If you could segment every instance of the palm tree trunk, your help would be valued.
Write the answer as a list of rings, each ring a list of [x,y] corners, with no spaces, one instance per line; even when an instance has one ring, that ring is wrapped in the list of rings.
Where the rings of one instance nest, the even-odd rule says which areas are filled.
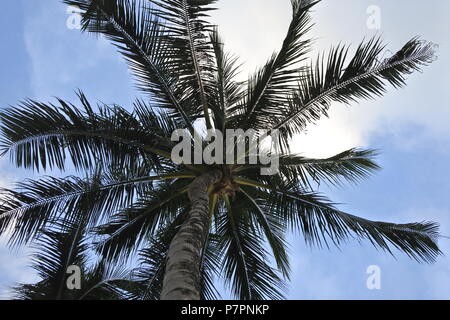
[[[209,231],[209,201],[208,188],[222,179],[222,172],[218,170],[214,170],[206,173],[196,178],[189,187],[189,196],[191,203],[191,208],[187,219],[183,224],[173,239],[168,251],[168,256],[161,295],[161,300],[200,300],[200,295],[201,289],[200,284],[201,274],[200,274],[202,250]]]

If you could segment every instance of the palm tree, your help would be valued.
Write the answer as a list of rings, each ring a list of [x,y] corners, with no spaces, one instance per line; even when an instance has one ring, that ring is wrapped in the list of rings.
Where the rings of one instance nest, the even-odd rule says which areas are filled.
[[[10,232],[10,244],[15,247],[30,243],[58,217],[74,220],[82,211],[87,217],[87,233],[95,237],[93,245],[104,261],[112,264],[125,262],[131,253],[141,252],[140,278],[146,287],[144,297],[167,299],[211,299],[217,297],[214,279],[219,275],[239,299],[282,299],[290,271],[286,239],[286,232],[300,230],[308,244],[316,246],[340,245],[349,238],[366,239],[374,246],[393,253],[392,248],[399,249],[417,261],[433,262],[440,253],[437,243],[438,225],[432,222],[400,224],[372,221],[343,212],[317,191],[316,182],[334,185],[363,180],[378,168],[373,150],[352,149],[326,159],[313,159],[290,153],[289,146],[293,137],[325,115],[333,103],[351,103],[384,95],[389,84],[396,88],[404,87],[407,75],[434,61],[434,45],[414,37],[392,56],[383,59],[385,47],[379,37],[364,41],[351,53],[349,47],[340,44],[311,62],[307,57],[313,41],[307,36],[311,25],[310,10],[319,1],[291,0],[294,14],[280,51],[245,82],[238,81],[239,64],[236,57],[226,53],[216,28],[206,20],[214,0],[64,0],[68,4],[77,6],[82,10],[83,30],[104,36],[111,41],[129,64],[139,89],[145,93],[145,99],[137,99],[131,112],[117,105],[92,105],[81,91],[78,106],[59,99],[55,104],[26,100],[17,107],[4,110],[1,114],[2,155],[9,154],[14,165],[40,172],[54,169],[65,170],[71,163],[78,173],[87,177],[45,178],[23,182],[14,190],[3,190],[0,211],[0,234]],[[208,129],[253,129],[262,135],[262,129],[277,130],[281,152],[270,154],[279,160],[279,175],[261,175],[261,165],[231,164],[176,164],[171,157],[171,136],[175,129],[187,129],[193,145],[203,125]],[[249,159],[251,150],[247,148],[243,157]]]
[[[139,282],[133,282],[128,271],[124,268],[113,266],[105,261],[91,262],[93,254],[89,254],[89,240],[86,235],[88,229],[86,216],[81,214],[73,219],[60,219],[53,221],[50,226],[42,231],[35,244],[36,253],[33,258],[33,267],[42,280],[35,284],[20,284],[14,287],[15,298],[23,300],[111,300],[128,299],[134,297],[127,288],[138,287]],[[78,287],[68,287],[67,282],[71,280],[68,273],[73,266],[79,268],[72,271],[78,279],[73,282],[79,281]],[[78,270],[81,274],[75,274]]]

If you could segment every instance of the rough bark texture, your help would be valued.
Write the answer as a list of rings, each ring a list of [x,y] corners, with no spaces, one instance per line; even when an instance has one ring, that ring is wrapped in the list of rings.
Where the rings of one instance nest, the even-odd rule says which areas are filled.
[[[167,261],[161,296],[161,300],[199,300],[201,291],[200,282],[201,276],[200,272],[201,256],[202,250],[209,231],[209,203],[208,188],[221,180],[222,175],[222,171],[216,170],[204,174],[196,178],[189,187],[189,196],[191,203],[191,208],[187,219],[173,239],[169,248]]]

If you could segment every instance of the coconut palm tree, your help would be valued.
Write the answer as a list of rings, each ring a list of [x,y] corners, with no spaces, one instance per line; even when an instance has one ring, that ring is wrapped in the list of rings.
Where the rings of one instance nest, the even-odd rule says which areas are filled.
[[[35,245],[36,252],[33,258],[33,267],[41,279],[37,284],[18,284],[13,289],[15,298],[23,300],[91,300],[106,299],[110,300],[127,299],[134,296],[125,289],[129,287],[137,287],[139,283],[131,281],[129,272],[125,269],[112,266],[105,261],[92,263],[92,254],[89,254],[89,240],[86,236],[87,230],[86,217],[82,214],[72,219],[60,219],[52,222],[48,228],[42,231]],[[73,273],[72,280],[69,273]],[[68,286],[69,281],[72,285]]]
[[[417,261],[433,262],[440,253],[437,243],[438,225],[432,222],[399,224],[371,221],[342,211],[318,191],[318,183],[334,185],[360,181],[378,169],[373,150],[350,149],[327,159],[312,159],[290,152],[292,138],[327,114],[332,104],[355,102],[382,96],[390,84],[395,88],[403,87],[408,75],[433,61],[435,56],[433,44],[414,38],[388,58],[380,38],[364,41],[353,50],[344,45],[338,45],[313,60],[307,58],[313,42],[307,35],[312,27],[310,10],[318,1],[292,0],[292,20],[280,50],[245,82],[237,80],[240,65],[237,58],[225,51],[216,27],[207,20],[214,0],[64,0],[67,4],[78,6],[82,12],[83,30],[109,38],[126,60],[144,97],[135,101],[132,112],[117,105],[92,105],[82,91],[78,93],[79,100],[76,105],[59,99],[55,104],[26,100],[17,107],[3,110],[1,116],[2,155],[9,154],[14,165],[40,172],[54,169],[65,170],[70,164],[84,177],[45,178],[23,182],[16,189],[3,191],[0,213],[0,233],[9,232],[11,246],[25,245],[43,233],[57,216],[74,219],[81,211],[88,216],[87,228],[90,235],[95,235],[93,245],[105,262],[122,264],[132,254],[140,251],[142,261],[138,272],[145,289],[141,297],[168,299],[216,299],[215,279],[220,276],[239,299],[282,299],[290,271],[285,233],[299,230],[308,244],[315,246],[339,245],[351,238],[368,240],[372,245],[392,253],[394,247]],[[262,165],[237,162],[237,158],[247,160],[252,156],[253,148],[246,147],[242,154],[233,154],[234,163],[177,163],[172,157],[174,129],[184,129],[189,135],[189,146],[207,144],[203,128],[224,131],[228,129],[254,129],[260,139],[266,130],[279,133],[272,141],[280,146],[279,151],[264,151],[279,162],[279,174],[262,175]]]

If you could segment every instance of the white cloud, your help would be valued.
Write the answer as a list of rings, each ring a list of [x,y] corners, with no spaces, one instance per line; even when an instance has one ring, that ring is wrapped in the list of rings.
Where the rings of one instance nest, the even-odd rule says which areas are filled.
[[[372,138],[377,135],[387,133],[396,137],[399,145],[410,145],[415,139],[450,140],[450,109],[441,97],[445,96],[450,78],[450,64],[446,58],[450,53],[450,47],[446,36],[450,28],[445,12],[450,5],[444,2],[431,6],[421,2],[411,7],[410,2],[400,2],[380,4],[384,39],[390,43],[389,49],[396,50],[414,35],[423,34],[424,38],[441,44],[440,54],[442,58],[426,69],[424,74],[412,75],[407,89],[396,92],[391,88],[386,96],[374,102],[362,101],[360,106],[352,106],[348,112],[342,107],[334,106],[330,113],[330,119],[321,120],[317,126],[309,126],[307,135],[296,138],[293,142],[295,151],[311,156],[328,156],[352,147],[361,146],[369,146]],[[246,65],[245,73],[250,72],[265,62],[272,52],[279,48],[290,20],[290,1],[268,0],[263,1],[257,0],[228,0],[219,3],[220,10],[214,15],[214,22],[218,24],[228,49],[242,57]],[[373,31],[367,29],[366,23],[368,16],[366,11],[373,1],[348,0],[343,7],[342,1],[324,1],[315,8],[313,16],[315,24],[312,34],[316,41],[318,52],[340,42],[357,44],[365,36],[374,35]],[[404,128],[413,125],[423,129],[420,136],[403,136]],[[432,16],[434,22],[426,25],[414,23],[418,14]],[[398,8],[403,8],[403,14],[398,16]]]
[[[212,21],[219,26],[219,33],[223,36],[226,50],[239,54],[240,61],[245,63],[244,77],[250,72],[266,62],[273,52],[279,48],[290,22],[291,10],[289,1],[269,0],[262,1],[254,0],[248,0],[244,1],[236,0],[218,1],[218,10],[212,13]]]

